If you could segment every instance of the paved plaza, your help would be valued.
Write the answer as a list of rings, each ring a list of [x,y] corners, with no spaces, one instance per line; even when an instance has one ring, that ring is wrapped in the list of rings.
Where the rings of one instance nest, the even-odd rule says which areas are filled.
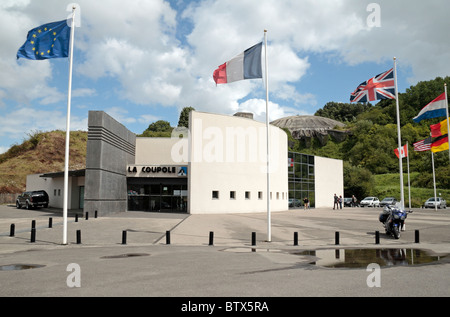
[[[152,297],[168,297],[197,298],[224,298],[311,297],[434,296],[450,296],[450,259],[445,255],[450,254],[450,210],[415,209],[407,218],[406,227],[399,240],[386,236],[378,218],[379,208],[361,208],[293,210],[271,213],[271,231],[269,243],[267,213],[202,215],[126,212],[95,218],[94,212],[89,212],[88,219],[82,213],[76,221],[73,211],[68,216],[68,245],[63,245],[63,218],[60,210],[50,209],[30,210],[18,209],[9,205],[1,205],[0,210],[0,273],[0,296],[82,297],[87,296]],[[393,250],[405,253],[413,262],[380,267],[377,271],[364,262],[358,267],[331,267],[326,264],[350,260],[348,250]],[[435,259],[428,263],[420,262],[425,252]],[[35,242],[31,242],[31,223],[35,220]],[[375,231],[379,231],[379,245],[375,239]],[[14,236],[10,236],[11,224],[14,224]],[[52,228],[48,228],[51,217]]]

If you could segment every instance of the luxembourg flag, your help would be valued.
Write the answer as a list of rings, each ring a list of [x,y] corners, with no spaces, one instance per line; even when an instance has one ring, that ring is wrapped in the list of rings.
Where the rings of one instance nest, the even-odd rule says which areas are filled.
[[[229,83],[241,80],[248,79],[262,78],[261,54],[262,50],[262,41],[241,53],[229,61],[221,65],[214,71],[213,75],[214,81],[218,84]]]
[[[422,109],[417,116],[413,118],[413,121],[418,122],[419,122],[424,119],[428,119],[438,117],[446,117],[447,109],[447,105],[445,93],[442,93],[442,94],[428,104],[423,108]]]

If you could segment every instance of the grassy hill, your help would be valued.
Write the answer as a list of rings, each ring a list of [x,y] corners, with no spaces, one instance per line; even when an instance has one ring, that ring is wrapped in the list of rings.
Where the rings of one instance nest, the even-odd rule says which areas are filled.
[[[0,154],[0,193],[18,193],[24,191],[26,186],[26,175],[31,174],[62,171],[64,170],[65,150],[65,131],[53,131],[49,132],[36,132],[29,134],[29,138],[19,145],[13,145],[6,153]],[[69,157],[70,155],[69,170],[85,168],[85,164],[87,137],[87,132],[83,131],[72,131],[70,134],[70,140]]]

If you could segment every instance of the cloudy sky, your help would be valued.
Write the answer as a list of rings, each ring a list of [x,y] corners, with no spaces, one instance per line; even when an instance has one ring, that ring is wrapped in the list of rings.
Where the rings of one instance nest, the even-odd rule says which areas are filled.
[[[265,121],[265,90],[263,80],[247,80],[216,86],[212,78],[213,71],[221,64],[264,39],[264,29],[268,29],[269,120],[291,115],[313,114],[330,101],[349,102],[350,93],[362,82],[393,67],[393,56],[397,57],[399,93],[418,82],[450,75],[449,0],[407,0],[385,1],[343,0],[168,0],[98,0],[78,0],[77,4],[81,18],[80,26],[75,29],[75,41],[71,119],[71,130],[87,130],[88,110],[104,110],[135,133],[142,133],[152,122],[162,119],[176,126],[182,107],[191,106],[197,110],[230,115],[240,111],[253,111],[257,120]],[[68,76],[68,58],[39,61],[16,59],[17,50],[24,43],[29,30],[42,24],[66,19],[70,14],[70,3],[57,0],[0,0],[0,154],[16,143],[20,144],[33,131],[65,130],[67,110]]]

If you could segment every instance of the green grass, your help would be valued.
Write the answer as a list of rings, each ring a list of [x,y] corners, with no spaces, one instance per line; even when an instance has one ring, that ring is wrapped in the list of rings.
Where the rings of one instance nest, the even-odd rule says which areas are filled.
[[[390,174],[374,175],[375,183],[375,191],[374,195],[378,197],[381,201],[385,197],[394,197],[398,200],[400,200],[400,175],[397,173],[392,173]],[[421,207],[427,199],[434,196],[434,188],[426,188],[410,187],[411,197],[411,207]],[[403,173],[405,205],[409,207],[408,190],[408,173]],[[450,199],[450,189],[436,188],[437,197],[441,193],[441,197],[447,201]],[[410,173],[410,183],[412,183],[415,178],[419,176],[419,172]]]

